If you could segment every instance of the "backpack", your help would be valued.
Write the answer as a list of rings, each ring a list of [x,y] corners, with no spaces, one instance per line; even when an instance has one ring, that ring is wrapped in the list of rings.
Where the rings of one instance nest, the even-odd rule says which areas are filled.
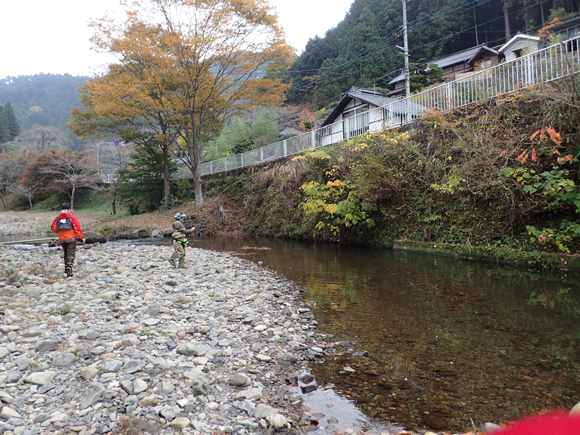
[[[74,229],[74,227],[70,218],[70,217],[65,218],[67,219],[58,219],[57,217],[57,231],[63,230],[65,229],[70,230]]]

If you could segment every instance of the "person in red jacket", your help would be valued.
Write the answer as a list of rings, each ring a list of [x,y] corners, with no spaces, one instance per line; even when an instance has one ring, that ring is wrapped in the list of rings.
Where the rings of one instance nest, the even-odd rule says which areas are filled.
[[[64,258],[65,270],[67,277],[72,277],[72,268],[75,257],[76,250],[77,238],[82,240],[83,243],[87,242],[82,231],[80,223],[77,217],[73,213],[71,203],[63,203],[61,212],[54,220],[51,227],[51,230],[59,235],[59,241],[61,242],[64,253]]]

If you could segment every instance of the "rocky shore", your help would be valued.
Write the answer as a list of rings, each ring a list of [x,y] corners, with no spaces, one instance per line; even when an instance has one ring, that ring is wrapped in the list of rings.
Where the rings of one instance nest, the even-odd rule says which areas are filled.
[[[21,435],[48,434],[238,433],[243,434],[292,430],[315,422],[305,420],[301,414],[301,399],[292,392],[287,380],[307,384],[313,380],[306,369],[307,363],[323,356],[324,350],[315,342],[325,339],[316,332],[316,322],[308,309],[300,305],[297,286],[252,263],[224,254],[196,249],[189,250],[186,270],[174,269],[167,260],[172,250],[169,246],[105,245],[79,246],[73,278],[64,279],[60,248],[10,246],[0,247],[0,289],[2,311],[0,315],[0,433]],[[332,432],[332,422],[323,423]]]

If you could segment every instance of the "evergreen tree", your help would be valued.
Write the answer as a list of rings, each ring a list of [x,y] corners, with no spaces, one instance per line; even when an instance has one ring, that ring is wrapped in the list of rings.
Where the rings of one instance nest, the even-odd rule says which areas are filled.
[[[164,181],[162,160],[163,158],[161,151],[156,148],[138,147],[130,156],[131,162],[129,166],[118,171],[118,177],[117,192],[120,198],[121,203],[127,206],[131,215],[153,211],[159,208],[164,199]],[[170,174],[175,172],[177,168],[174,162],[170,162]]]
[[[8,121],[6,115],[6,111],[4,107],[0,106],[0,144],[3,143],[7,142],[11,140],[10,131]]]
[[[425,59],[420,59],[416,62],[414,62],[409,65],[410,73],[409,79],[411,92],[412,94],[418,92],[427,87],[433,84],[442,82],[444,73],[443,69],[435,64],[427,64]]]
[[[11,105],[8,101],[4,108],[4,114],[7,122],[10,135],[10,140],[14,140],[20,133],[20,127],[17,120]]]

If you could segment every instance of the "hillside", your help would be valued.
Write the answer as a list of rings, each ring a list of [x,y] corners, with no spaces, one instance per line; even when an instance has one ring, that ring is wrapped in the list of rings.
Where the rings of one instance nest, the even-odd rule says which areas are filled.
[[[288,95],[289,101],[298,104],[314,99],[320,105],[338,99],[338,95],[353,86],[386,88],[389,82],[403,66],[404,59],[396,45],[403,46],[402,27],[402,5],[400,0],[355,0],[344,20],[322,35],[311,38],[289,72],[289,78],[294,84]],[[531,5],[523,0],[515,0],[508,3],[497,0],[466,1],[448,0],[418,0],[407,3],[410,61],[415,62],[421,59],[432,60],[484,43],[491,47],[496,47],[504,43],[508,37],[520,32],[535,34],[541,28],[555,15],[562,19],[578,13],[578,5],[573,2],[544,2]]]
[[[89,78],[82,76],[73,76],[69,74],[39,74],[31,76],[8,77],[0,81],[0,105],[10,103],[20,126],[21,131],[25,131],[35,124],[54,127],[66,133],[77,147],[81,144],[80,140],[70,132],[66,124],[70,119],[70,106],[80,106],[77,88]]]

